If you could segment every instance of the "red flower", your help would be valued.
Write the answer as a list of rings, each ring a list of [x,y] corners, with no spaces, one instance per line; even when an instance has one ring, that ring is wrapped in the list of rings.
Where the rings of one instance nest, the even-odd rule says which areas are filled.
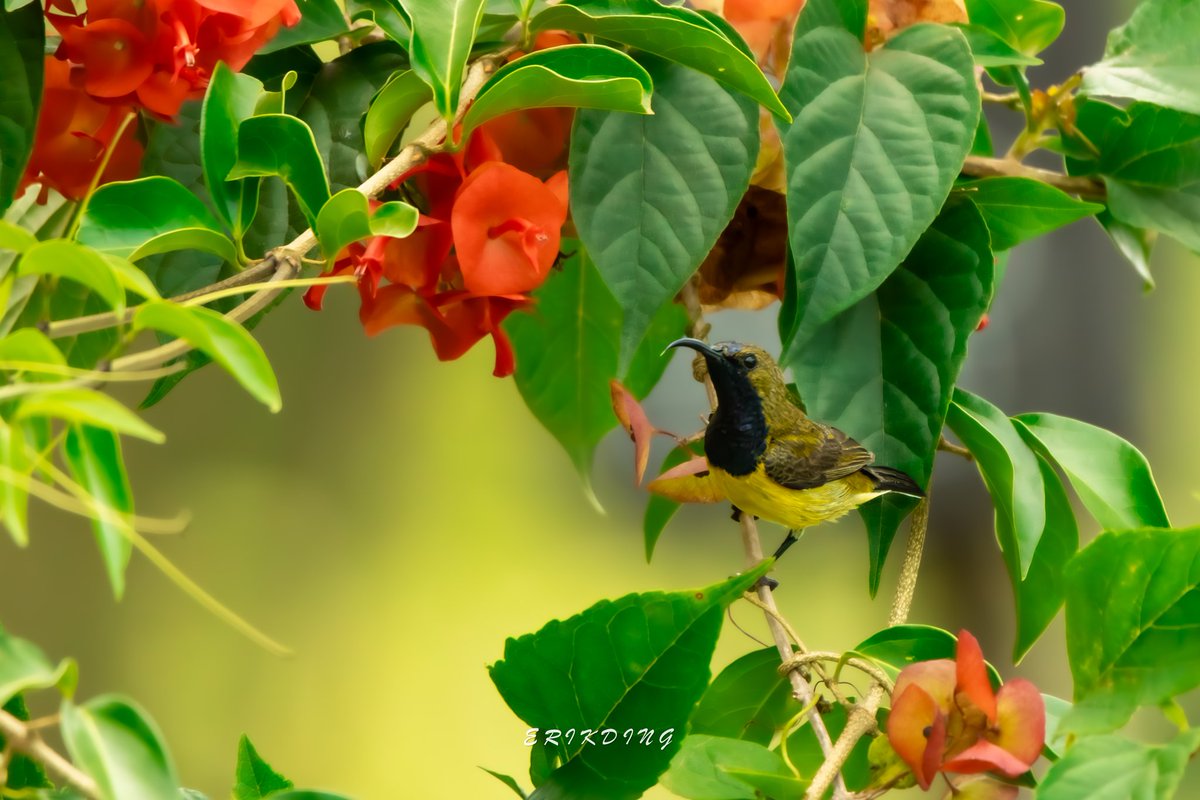
[[[531,291],[544,281],[558,254],[561,229],[567,214],[566,175],[560,172],[545,183],[503,162],[488,162],[470,175],[463,185],[454,204],[451,220],[455,248],[465,288],[475,295],[506,295]]]
[[[134,110],[129,105],[100,103],[85,92],[83,71],[48,56],[45,62],[43,98],[36,129],[34,146],[18,191],[33,183],[57,190],[70,199],[80,199],[85,195],[107,150],[114,148],[99,183],[131,179],[137,176],[143,150],[135,135],[135,126],[129,125],[114,147],[113,140],[122,123]]]
[[[960,630],[955,661],[944,659],[916,663],[903,669],[896,682],[886,730],[893,749],[908,764],[921,787],[927,790],[937,772],[960,773],[997,772],[1012,778],[1026,772],[1041,754],[1045,733],[1045,705],[1034,684],[1019,678],[1005,683],[997,693],[993,691],[978,641],[968,632]]]
[[[58,56],[82,66],[86,90],[95,96],[139,104],[162,117],[174,117],[185,98],[201,96],[217,63],[224,60],[234,71],[241,69],[258,48],[275,35],[281,25],[294,25],[301,17],[293,0],[92,0],[83,14],[76,14],[72,4],[63,0],[46,0],[46,16],[63,37]]]

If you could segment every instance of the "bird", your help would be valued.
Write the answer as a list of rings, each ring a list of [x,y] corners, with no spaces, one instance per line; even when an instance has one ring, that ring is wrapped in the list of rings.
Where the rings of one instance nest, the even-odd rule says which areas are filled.
[[[705,429],[704,442],[710,479],[739,513],[747,513],[785,526],[789,532],[773,556],[778,559],[798,538],[797,532],[823,522],[835,520],[873,498],[891,492],[921,498],[925,493],[912,477],[895,468],[874,464],[875,455],[841,430],[811,419],[792,398],[780,367],[762,347],[730,341],[710,345],[695,338],[679,338],[666,348],[690,348],[702,356],[718,402]]]

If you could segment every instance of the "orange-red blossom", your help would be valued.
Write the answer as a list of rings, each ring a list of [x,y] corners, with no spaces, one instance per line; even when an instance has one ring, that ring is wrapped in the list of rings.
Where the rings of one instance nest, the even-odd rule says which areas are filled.
[[[921,787],[927,790],[937,773],[971,773],[992,772],[1013,778],[1026,772],[1041,754],[1045,735],[1045,710],[1042,696],[1031,682],[1021,679],[1010,680],[994,692],[978,641],[967,631],[959,631],[955,660],[943,659],[915,663],[902,670],[896,682],[886,729],[894,751],[908,764]]]

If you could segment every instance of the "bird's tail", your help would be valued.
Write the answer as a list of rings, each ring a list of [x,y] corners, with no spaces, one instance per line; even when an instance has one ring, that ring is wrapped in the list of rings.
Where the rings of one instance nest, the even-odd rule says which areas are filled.
[[[888,467],[872,465],[863,469],[864,473],[868,474],[875,482],[875,486],[878,491],[891,491],[923,499],[925,493],[913,479],[902,471]]]

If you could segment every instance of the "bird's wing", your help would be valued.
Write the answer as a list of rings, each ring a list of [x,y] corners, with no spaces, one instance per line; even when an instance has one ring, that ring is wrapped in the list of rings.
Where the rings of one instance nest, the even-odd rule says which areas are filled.
[[[836,428],[805,420],[806,425],[797,431],[774,437],[769,441],[764,458],[764,466],[767,476],[784,487],[795,489],[806,489],[820,486],[851,474],[872,463],[874,459],[873,453]]]

